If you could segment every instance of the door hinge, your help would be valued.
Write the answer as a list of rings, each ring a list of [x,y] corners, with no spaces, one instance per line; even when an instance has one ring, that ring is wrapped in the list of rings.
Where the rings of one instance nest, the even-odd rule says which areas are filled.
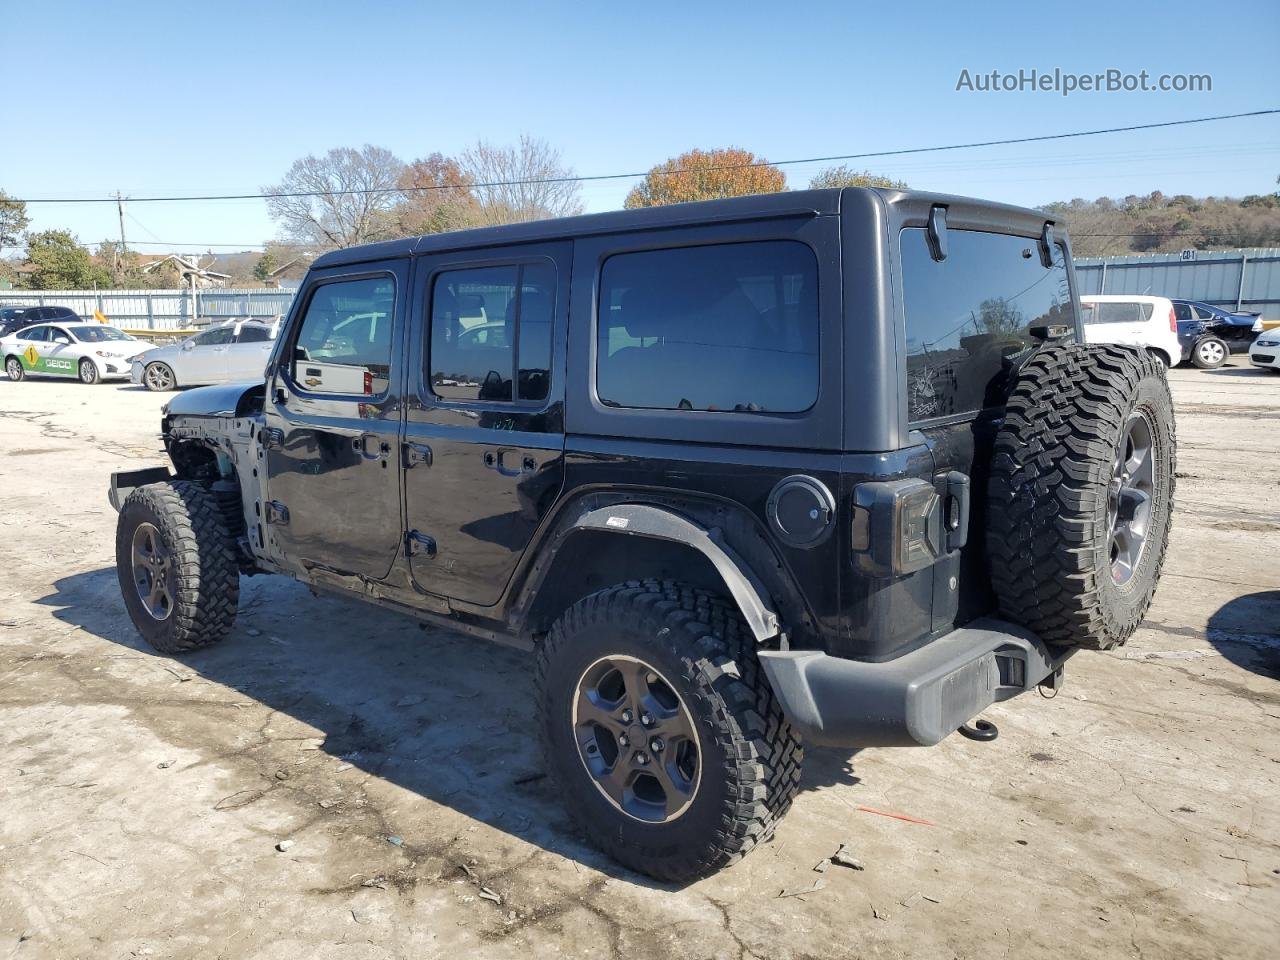
[[[437,552],[436,542],[433,538],[416,530],[407,532],[405,539],[406,555],[410,557],[419,556],[434,557]]]
[[[265,506],[266,522],[270,525],[276,525],[287,526],[289,523],[289,511],[285,505],[277,501],[269,501]]]
[[[433,455],[432,450],[428,445],[407,443],[403,447],[403,464],[405,468],[412,468],[419,464],[431,466],[433,462]]]

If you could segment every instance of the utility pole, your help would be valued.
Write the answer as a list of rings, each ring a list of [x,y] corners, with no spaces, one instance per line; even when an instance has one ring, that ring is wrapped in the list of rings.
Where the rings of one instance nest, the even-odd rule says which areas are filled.
[[[117,284],[121,280],[126,252],[126,243],[125,234],[123,201],[120,191],[117,191],[117,203],[120,237],[120,245],[116,255],[115,272]]]

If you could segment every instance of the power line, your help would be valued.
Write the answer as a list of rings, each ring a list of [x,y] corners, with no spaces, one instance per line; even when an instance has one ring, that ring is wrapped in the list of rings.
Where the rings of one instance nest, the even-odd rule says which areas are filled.
[[[654,170],[658,175],[672,176],[715,171],[879,158],[1059,140],[1182,126],[1278,114],[1280,108],[1247,112],[1063,133],[952,144],[774,161],[719,165],[697,169]],[[520,180],[492,181],[467,184],[427,185],[390,189],[382,188],[209,195],[130,197],[130,203],[215,201],[238,200],[405,193],[433,190],[448,190],[576,182],[580,183],[644,178],[652,171],[641,172],[557,177]],[[116,203],[115,197],[99,198],[39,198],[18,200],[23,203]]]

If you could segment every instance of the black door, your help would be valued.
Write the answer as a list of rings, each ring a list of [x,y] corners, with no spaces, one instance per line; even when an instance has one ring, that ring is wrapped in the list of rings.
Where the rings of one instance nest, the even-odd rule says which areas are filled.
[[[497,603],[521,555],[563,484],[563,434],[564,350],[571,243],[557,243],[425,257],[415,269],[414,315],[423,321],[413,325],[404,450],[407,523],[415,584],[429,593],[482,606]]]
[[[403,378],[402,348],[408,286],[408,260],[353,265],[319,272],[300,294],[295,314],[274,361],[265,404],[269,505],[264,505],[264,529],[293,565],[317,577],[333,575],[379,579],[386,576],[401,546],[401,466],[397,455]]]

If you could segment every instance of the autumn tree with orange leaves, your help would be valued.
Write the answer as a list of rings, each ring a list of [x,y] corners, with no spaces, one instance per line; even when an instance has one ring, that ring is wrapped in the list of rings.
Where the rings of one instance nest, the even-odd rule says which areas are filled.
[[[628,193],[624,204],[627,209],[658,206],[683,202],[780,192],[786,189],[786,180],[783,172],[747,150],[732,147],[705,151],[694,149],[653,167],[641,182]]]

